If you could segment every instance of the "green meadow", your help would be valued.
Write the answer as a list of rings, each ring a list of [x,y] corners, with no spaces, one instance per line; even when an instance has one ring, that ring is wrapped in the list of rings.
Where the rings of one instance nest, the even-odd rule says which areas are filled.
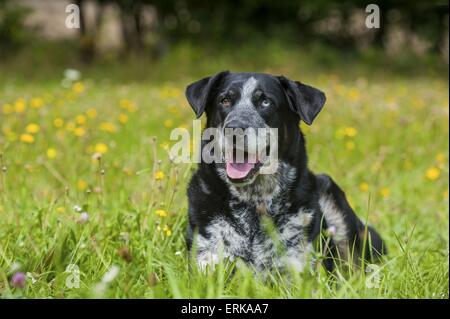
[[[347,53],[316,46],[302,48],[273,43],[262,48],[256,44],[238,49],[201,47],[181,42],[163,59],[131,56],[120,61],[106,57],[91,65],[79,64],[72,46],[55,44],[31,47],[0,63],[0,298],[351,298],[448,298],[449,244],[449,157],[449,114],[448,69],[432,58],[387,58],[377,52]],[[300,125],[307,139],[310,169],[330,174],[346,192],[353,207],[359,216],[377,228],[386,242],[389,252],[382,262],[368,270],[339,270],[329,275],[321,268],[309,269],[303,273],[280,274],[275,272],[261,279],[249,269],[240,266],[232,275],[232,265],[221,264],[215,269],[203,274],[190,265],[185,244],[187,213],[186,185],[196,164],[173,164],[166,151],[171,147],[170,132],[177,127],[191,128],[194,115],[184,96],[184,89],[190,82],[225,69],[281,74],[319,88],[327,94],[327,103],[313,126]]]

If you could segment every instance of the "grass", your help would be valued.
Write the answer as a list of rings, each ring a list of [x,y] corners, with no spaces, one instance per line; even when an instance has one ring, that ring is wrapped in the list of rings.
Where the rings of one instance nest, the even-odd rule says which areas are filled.
[[[229,297],[270,298],[448,298],[449,203],[448,198],[448,118],[449,114],[448,73],[428,60],[418,60],[411,64],[383,58],[375,52],[359,56],[312,48],[301,50],[276,44],[268,46],[262,55],[258,46],[243,47],[240,51],[208,49],[182,43],[160,62],[150,58],[132,59],[120,63],[105,59],[92,66],[79,65],[71,46],[44,45],[26,50],[0,65],[0,149],[2,170],[0,179],[0,298],[69,298],[92,297],[123,298],[220,298]],[[342,186],[359,216],[366,218],[381,232],[390,253],[377,269],[375,281],[368,272],[355,271],[348,274],[340,272],[329,278],[321,268],[313,272],[272,275],[263,281],[244,267],[231,276],[229,267],[222,265],[205,275],[189,269],[184,238],[187,210],[185,187],[195,165],[170,163],[165,149],[170,145],[169,134],[173,127],[191,127],[194,116],[183,95],[184,87],[191,81],[222,69],[262,71],[282,74],[316,86],[326,92],[328,99],[323,112],[311,127],[301,126],[307,137],[310,167],[317,172],[327,172]],[[81,80],[62,87],[63,70],[73,66],[82,72]],[[26,272],[25,288],[15,287],[10,282],[16,272]],[[68,266],[79,268],[79,288],[73,285],[76,274],[66,271]]]

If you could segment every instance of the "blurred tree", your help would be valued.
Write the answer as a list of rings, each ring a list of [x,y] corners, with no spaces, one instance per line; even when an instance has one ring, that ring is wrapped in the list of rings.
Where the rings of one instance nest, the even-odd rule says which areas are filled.
[[[291,42],[305,43],[314,42],[324,42],[336,47],[349,50],[361,47],[361,41],[381,47],[386,45],[386,33],[392,23],[388,18],[394,12],[400,13],[400,24],[410,35],[423,38],[431,43],[431,48],[437,52],[447,33],[445,19],[448,15],[448,3],[443,0],[432,0],[425,2],[414,0],[387,0],[379,3],[381,24],[379,29],[367,29],[364,25],[365,9],[368,1],[362,0],[345,0],[337,2],[331,2],[327,0],[286,0],[282,1],[264,0],[222,0],[210,1],[192,0],[188,1],[178,0],[97,0],[98,8],[94,30],[87,30],[83,16],[81,20],[81,50],[85,60],[91,59],[95,52],[96,31],[102,23],[103,7],[108,4],[115,4],[120,11],[120,21],[125,52],[142,52],[146,46],[146,40],[150,33],[159,40],[152,42],[153,49],[163,52],[170,42],[188,39],[192,41],[206,41],[218,44],[238,43],[249,40],[275,38]],[[148,6],[156,10],[157,27],[152,29],[143,26],[143,12]],[[82,12],[86,0],[76,0]]]
[[[0,0],[0,56],[4,56],[15,51],[25,43],[28,37],[28,33],[24,25],[24,20],[30,10],[23,6],[18,5],[16,2],[8,0]]]

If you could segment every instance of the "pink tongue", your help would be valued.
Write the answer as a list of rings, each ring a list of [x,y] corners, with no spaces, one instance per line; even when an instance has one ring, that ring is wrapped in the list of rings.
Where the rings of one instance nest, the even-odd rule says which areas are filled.
[[[227,162],[226,165],[227,176],[233,179],[241,179],[247,176],[251,170],[256,165],[253,163],[231,163]]]

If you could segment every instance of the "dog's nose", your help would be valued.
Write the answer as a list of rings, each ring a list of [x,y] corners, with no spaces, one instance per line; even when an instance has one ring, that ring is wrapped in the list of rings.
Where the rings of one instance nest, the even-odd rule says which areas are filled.
[[[231,121],[225,125],[225,128],[234,129],[240,129],[244,130],[250,127],[251,126],[247,123],[245,123],[238,121]]]

